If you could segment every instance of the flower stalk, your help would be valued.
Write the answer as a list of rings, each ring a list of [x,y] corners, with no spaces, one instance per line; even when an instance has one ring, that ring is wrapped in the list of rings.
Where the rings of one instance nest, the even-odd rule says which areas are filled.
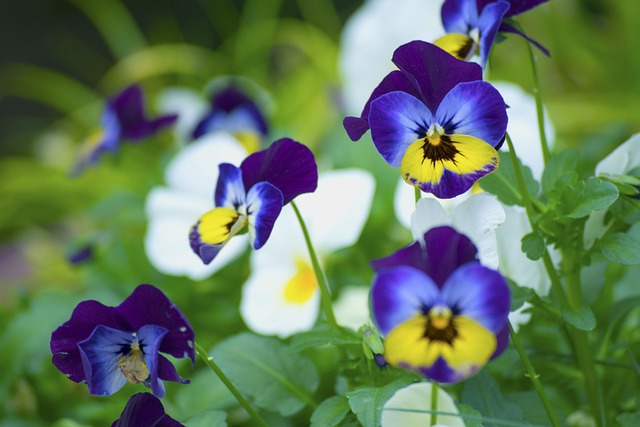
[[[321,294],[321,304],[329,325],[331,329],[338,330],[338,325],[333,310],[330,290],[325,276],[318,259],[303,218],[295,202],[290,202],[293,208],[302,230],[309,253],[311,261]]]
[[[541,147],[543,155],[543,159],[545,164],[550,160],[551,156],[545,131],[545,125],[543,105],[542,100],[539,82],[536,65],[536,61],[534,53],[530,43],[526,41],[532,74],[532,89],[536,104],[537,120],[540,138]]]
[[[195,349],[197,354],[218,377],[224,384],[227,388],[234,396],[240,404],[257,424],[264,427],[268,427],[268,425],[253,407],[244,397],[228,378],[210,355],[197,343],[195,343]]]

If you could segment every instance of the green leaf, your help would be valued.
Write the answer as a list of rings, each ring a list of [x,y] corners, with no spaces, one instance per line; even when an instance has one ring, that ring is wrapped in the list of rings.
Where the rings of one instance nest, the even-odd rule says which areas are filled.
[[[485,369],[471,379],[465,382],[461,397],[462,402],[470,405],[481,413],[485,417],[512,421],[522,421],[522,411],[520,407],[506,399],[502,394],[498,385],[494,378]]]
[[[522,238],[522,251],[526,254],[528,258],[534,261],[540,259],[545,254],[546,248],[544,240],[539,234],[533,232],[526,235]]]
[[[633,413],[624,413],[617,416],[616,421],[620,422],[621,427],[636,427],[640,425],[640,411]]]
[[[525,287],[521,287],[511,280],[507,280],[510,289],[511,299],[511,304],[510,311],[514,311],[520,308],[525,302],[529,302],[533,297],[535,293],[533,289]]]
[[[256,405],[262,408],[278,412],[284,416],[289,416],[301,410],[306,406],[316,406],[311,395],[317,388],[319,384],[319,377],[314,364],[308,359],[298,354],[293,353],[284,345],[276,339],[264,337],[260,337],[250,333],[243,333],[227,339],[218,344],[211,355],[225,373],[241,392],[254,398]]]
[[[605,237],[600,243],[600,248],[605,258],[610,261],[626,265],[635,265],[640,264],[640,242],[639,242],[628,235],[623,233],[615,233]]]
[[[361,343],[359,339],[357,339],[351,331],[341,328],[339,330],[335,331],[329,328],[325,325],[322,325],[312,330],[294,335],[290,344],[290,350],[294,352],[299,352],[305,349],[315,347],[326,345],[360,345]]]
[[[578,177],[576,170],[578,159],[577,151],[572,150],[568,150],[552,157],[545,167],[541,180],[541,188],[543,192],[547,197],[551,197],[556,187],[565,187],[574,184]]]
[[[365,427],[376,427],[380,426],[380,421],[381,413],[384,403],[399,389],[404,387],[413,382],[413,380],[406,378],[401,378],[386,385],[380,388],[374,387],[363,387],[347,393],[347,398],[351,409],[356,415],[361,424]]]
[[[456,404],[458,410],[466,426],[467,427],[483,427],[482,420],[482,414],[470,405],[464,404]]]
[[[596,325],[596,321],[595,316],[592,310],[587,306],[582,306],[576,311],[568,309],[563,312],[564,320],[578,329],[585,331],[589,331],[594,329]]]
[[[498,170],[481,179],[479,183],[482,188],[492,194],[496,195],[500,201],[508,205],[518,205],[523,206],[512,161],[509,154],[500,152],[500,165]],[[539,184],[534,178],[530,169],[519,161],[522,170],[526,187],[530,197],[536,197],[538,192]]]
[[[330,427],[338,425],[344,418],[350,410],[349,404],[347,398],[343,396],[334,396],[327,399],[320,404],[313,413],[311,417],[311,427]]]
[[[574,218],[580,218],[588,216],[592,212],[602,210],[608,208],[618,197],[618,190],[614,184],[592,177],[573,186],[567,187],[563,195],[563,209],[564,215]]]
[[[203,412],[189,419],[185,424],[189,427],[227,427],[226,418],[227,413],[223,411],[209,410],[210,411]]]

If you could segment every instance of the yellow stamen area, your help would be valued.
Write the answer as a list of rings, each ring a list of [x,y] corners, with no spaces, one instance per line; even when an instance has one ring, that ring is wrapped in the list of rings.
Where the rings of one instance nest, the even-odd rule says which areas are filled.
[[[385,340],[385,357],[388,362],[395,365],[409,365],[415,367],[428,367],[434,364],[439,357],[443,358],[451,368],[455,369],[460,375],[466,375],[485,365],[495,350],[497,343],[495,335],[471,319],[462,316],[450,318],[455,327],[456,335],[451,343],[438,340],[432,340],[425,336],[426,325],[429,321],[429,316],[420,315],[406,321],[392,330]]]
[[[205,243],[213,245],[220,244],[237,233],[246,223],[246,219],[240,219],[240,214],[235,210],[228,208],[215,208],[200,217],[197,230],[200,235],[200,239]]]
[[[436,133],[431,137],[420,139],[411,144],[404,155],[401,164],[401,172],[404,180],[411,185],[422,183],[439,184],[445,169],[460,175],[472,174],[490,168],[494,169],[498,167],[499,157],[496,150],[489,144],[477,138],[466,135],[440,135]]]
[[[143,354],[137,341],[131,344],[131,349],[129,354],[119,359],[118,363],[118,367],[127,380],[131,383],[136,384],[142,383],[146,381],[150,374],[145,362]]]
[[[246,131],[247,132],[239,132],[234,134],[235,137],[240,143],[247,153],[247,154],[251,154],[257,151],[260,147],[260,137],[259,133]]]
[[[463,34],[452,33],[441,37],[434,42],[434,44],[452,55],[458,59],[463,60],[468,60],[475,52],[477,45],[473,38]]]
[[[451,310],[447,307],[437,307],[432,308],[429,312],[429,317],[432,326],[436,328],[441,330],[446,329],[449,325],[451,320],[452,314]]]
[[[286,283],[284,290],[284,297],[287,302],[301,304],[306,302],[310,299],[317,287],[317,283],[314,271],[304,260],[298,259],[296,262],[296,274]]]

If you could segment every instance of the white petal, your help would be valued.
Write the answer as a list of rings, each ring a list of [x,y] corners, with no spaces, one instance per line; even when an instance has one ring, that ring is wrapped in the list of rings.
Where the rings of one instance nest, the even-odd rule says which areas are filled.
[[[497,269],[499,262],[497,243],[495,231],[505,220],[505,212],[501,204],[491,196],[482,194],[470,196],[467,200],[460,204],[452,213],[452,225],[459,231],[471,239],[478,249],[480,261],[483,265],[493,269]]]
[[[435,227],[447,225],[451,225],[451,221],[448,215],[440,204],[439,201],[434,198],[421,198],[416,205],[415,211],[411,217],[411,228],[412,234],[415,240],[422,239],[423,235],[429,230]]]
[[[165,175],[165,179],[169,187],[208,198],[213,208],[213,196],[218,176],[218,164],[225,162],[239,166],[247,154],[241,144],[229,134],[218,132],[205,135],[186,146],[175,156],[168,166]]]
[[[148,222],[145,238],[145,249],[148,259],[157,270],[165,274],[180,276],[187,276],[194,280],[200,280],[209,276],[242,254],[247,249],[247,236],[236,236],[230,241],[212,263],[205,265],[191,249],[188,236],[192,225],[196,222],[200,215],[210,210],[212,206],[201,199],[178,191],[164,188],[157,188],[152,190],[147,198],[146,207]]]
[[[369,289],[361,286],[351,286],[342,290],[338,298],[333,305],[334,312],[336,319],[339,324],[356,330],[365,323],[370,323],[369,300]]]
[[[550,282],[547,276],[545,268],[542,260],[532,261],[521,251],[521,238],[532,231],[524,208],[513,206],[504,206],[506,217],[505,222],[496,231],[497,242],[498,240],[500,272],[514,281],[520,286],[532,288],[539,295],[544,296],[548,294],[550,286]]]
[[[509,118],[507,130],[512,140],[518,156],[523,163],[531,168],[534,177],[539,180],[545,167],[540,142],[540,135],[537,123],[537,116],[535,98],[517,85],[509,82],[491,82],[500,92],[508,106],[507,113]],[[555,129],[545,110],[545,133],[551,149],[555,138]],[[501,150],[508,151],[506,142]]]
[[[440,14],[441,2],[429,0],[369,0],[353,14],[346,24],[342,34],[340,54],[340,68],[344,84],[344,99],[348,114],[359,115],[372,92],[385,75],[395,68],[391,60],[394,51],[398,46],[413,40],[433,41],[444,34],[442,27]],[[399,14],[398,11],[407,11]]]
[[[624,174],[634,168],[640,166],[640,133],[632,136],[601,161],[597,165],[595,170],[596,176],[602,173],[615,174]]]
[[[526,302],[520,308],[513,312],[509,313],[509,321],[512,325],[515,332],[518,332],[520,326],[526,324],[530,321],[531,317],[532,316],[530,312],[523,312],[533,306]]]
[[[382,427],[423,427],[432,425],[430,424],[431,413],[425,412],[432,410],[431,406],[432,384],[428,382],[422,382],[410,385],[397,391],[383,406],[381,421]],[[452,398],[442,389],[438,387],[437,411],[458,414],[459,412]],[[451,427],[466,427],[462,418],[457,416],[437,415],[435,421],[439,424]]]
[[[191,135],[198,123],[204,116],[209,108],[208,104],[201,94],[189,89],[176,87],[164,89],[159,95],[157,102],[157,110],[163,114],[178,114],[178,119],[174,126],[174,133],[177,139],[180,143],[185,144],[192,140]]]
[[[240,308],[241,315],[247,326],[255,332],[266,335],[276,335],[283,338],[295,333],[311,329],[317,320],[320,304],[320,296],[317,288],[309,300],[303,303],[293,303],[286,300],[284,296],[284,290],[286,285],[296,273],[295,265],[286,265],[284,263],[277,266],[255,269],[243,287]]]
[[[251,253],[251,266],[252,270],[274,266],[281,264],[290,265],[295,265],[295,259],[300,257],[308,260],[308,250],[299,224],[292,207],[286,204],[283,208],[275,224],[271,234],[267,242],[262,248]]]
[[[307,227],[316,251],[325,254],[337,249],[349,246],[355,243],[359,237],[369,214],[375,188],[375,181],[371,173],[358,169],[346,169],[320,173],[318,187],[315,192],[299,196],[296,201]]]

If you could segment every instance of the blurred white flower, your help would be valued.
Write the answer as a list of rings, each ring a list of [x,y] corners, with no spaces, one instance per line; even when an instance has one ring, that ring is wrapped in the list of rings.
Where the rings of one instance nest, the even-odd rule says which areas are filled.
[[[392,397],[384,404],[382,412],[381,423],[382,427],[418,427],[430,426],[435,427],[439,425],[453,427],[465,427],[465,423],[460,416],[450,415],[442,415],[438,414],[436,417],[436,424],[431,425],[431,415],[428,411],[432,410],[431,406],[432,384],[428,382],[420,382],[408,386],[396,391]],[[451,396],[438,386],[437,411],[454,414],[460,414]]]
[[[349,286],[342,290],[338,298],[333,305],[334,313],[338,324],[351,328],[357,331],[363,324],[371,322],[369,307],[369,287],[359,286]]]
[[[320,294],[303,235],[292,207],[285,205],[276,223],[269,240],[260,251],[254,251],[251,255],[252,273],[243,288],[240,312],[248,327],[258,333],[283,337],[312,328],[316,322],[320,306]],[[311,240],[320,259],[337,249],[349,246],[356,242],[369,214],[375,186],[374,178],[366,171],[354,169],[320,173],[316,192],[299,196],[296,203],[306,223]]]
[[[165,173],[166,186],[154,187],[148,195],[146,202],[146,211],[148,223],[145,239],[145,251],[151,263],[162,273],[177,276],[187,276],[195,281],[208,277],[237,257],[246,249],[248,241],[246,235],[230,241],[224,252],[208,265],[204,264],[192,250],[189,241],[189,231],[202,213],[210,209],[218,176],[218,166],[222,161],[238,165],[246,157],[247,153],[239,142],[228,134],[220,132],[205,135],[182,149],[170,162]]]

